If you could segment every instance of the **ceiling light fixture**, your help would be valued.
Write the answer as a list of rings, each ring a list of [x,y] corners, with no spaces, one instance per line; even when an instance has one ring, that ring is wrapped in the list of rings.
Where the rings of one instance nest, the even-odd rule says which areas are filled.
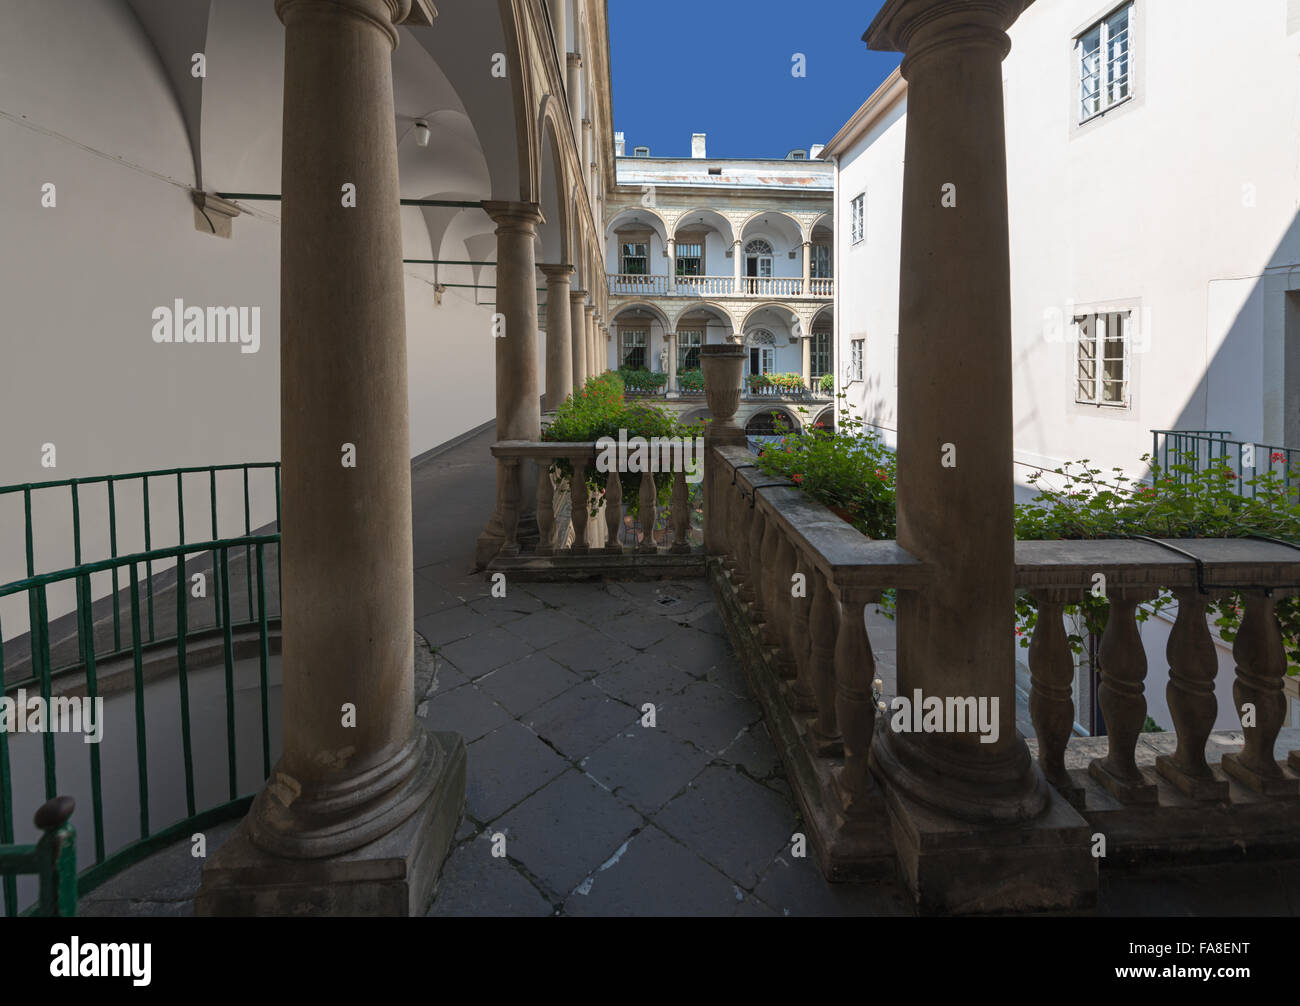
[[[417,120],[414,127],[415,136],[416,142],[419,147],[427,147],[429,143],[431,134],[428,126],[426,122],[422,120]]]

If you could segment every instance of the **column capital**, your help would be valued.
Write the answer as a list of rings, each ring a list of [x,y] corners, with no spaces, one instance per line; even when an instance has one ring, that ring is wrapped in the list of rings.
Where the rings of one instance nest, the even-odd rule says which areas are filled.
[[[539,264],[538,269],[547,277],[548,283],[559,284],[566,284],[575,271],[574,265],[566,264]]]
[[[486,200],[482,204],[484,210],[497,226],[498,233],[512,231],[533,234],[538,224],[546,223],[538,203]]]
[[[566,65],[571,68],[581,68],[583,65],[583,59],[580,53],[568,52],[566,60]]]
[[[1004,58],[1011,46],[1006,31],[1027,7],[1032,0],[888,0],[862,38],[872,50],[904,52],[902,75],[906,80],[910,69],[922,58],[952,48],[975,46],[991,46],[999,51],[999,58]]]
[[[290,20],[300,14],[316,12],[345,13],[372,24],[386,34],[395,49],[398,43],[397,25],[408,24],[430,26],[438,14],[430,0],[275,0],[275,11],[281,22],[287,26]]]
[[[593,319],[595,315],[597,310],[595,306],[590,304],[585,305],[585,310],[589,319]]]
[[[575,304],[585,301],[588,295],[587,290],[573,289],[570,293],[571,302]]]

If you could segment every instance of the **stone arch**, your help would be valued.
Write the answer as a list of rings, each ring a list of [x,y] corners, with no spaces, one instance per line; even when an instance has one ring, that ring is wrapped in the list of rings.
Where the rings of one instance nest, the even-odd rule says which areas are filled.
[[[777,435],[775,414],[789,426],[792,432],[797,433],[802,432],[802,427],[796,416],[787,409],[775,406],[765,406],[754,413],[745,423],[745,432],[749,435]]]
[[[700,300],[693,300],[682,304],[673,316],[674,327],[685,315],[694,311],[703,310],[710,311],[730,325],[733,333],[737,330],[736,320],[734,314],[726,308],[712,301]]]
[[[645,224],[654,229],[662,241],[666,242],[669,236],[669,229],[666,221],[662,214],[655,208],[637,205],[622,208],[605,223],[605,237],[607,241],[614,234],[619,223],[629,220]]]
[[[663,327],[666,332],[673,330],[667,317],[658,306],[648,301],[639,300],[620,305],[612,311],[612,316],[608,321],[612,323],[625,313],[631,310],[643,310],[649,312]]]
[[[792,330],[800,320],[797,312],[786,304],[776,301],[768,301],[751,307],[745,314],[739,329],[743,332],[749,329],[752,319],[763,310],[773,310],[783,313],[783,317],[789,315],[787,323]]]
[[[750,214],[739,229],[738,236],[743,241],[747,241],[751,235],[751,231],[756,221],[768,221],[768,230],[773,230],[788,239],[796,238],[801,244],[804,239],[804,228],[798,219],[788,212],[777,210],[759,210]]]
[[[570,189],[560,139],[562,128],[558,102],[549,94],[543,97],[538,117],[537,130],[538,148],[542,153],[539,163],[538,195],[545,223],[539,229],[543,247],[542,261],[552,264],[571,264],[571,227],[570,202],[567,196]]]

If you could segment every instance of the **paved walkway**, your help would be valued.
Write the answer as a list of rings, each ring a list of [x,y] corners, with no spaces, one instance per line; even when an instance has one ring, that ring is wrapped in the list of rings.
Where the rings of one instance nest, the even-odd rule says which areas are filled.
[[[505,598],[493,598],[486,576],[466,573],[473,543],[495,492],[488,432],[424,464],[414,473],[416,629],[436,648],[436,671],[418,706],[418,715],[433,728],[459,731],[469,745],[467,811],[446,864],[431,915],[909,915],[911,907],[897,885],[828,885],[811,859],[791,856],[791,838],[802,827],[795,803],[703,580],[597,584],[507,584]],[[1300,864],[1283,864],[1103,878],[1101,914],[1295,914],[1300,908]],[[81,903],[84,914],[190,914],[201,864],[183,843],[109,881]],[[888,691],[893,688],[892,624],[872,617],[872,631]],[[211,850],[234,826],[211,831]],[[653,726],[642,724],[652,704]]]

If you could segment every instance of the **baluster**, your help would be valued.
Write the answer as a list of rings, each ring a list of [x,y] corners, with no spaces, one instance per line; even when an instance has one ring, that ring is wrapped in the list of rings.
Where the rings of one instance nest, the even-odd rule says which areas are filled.
[[[605,503],[606,541],[604,552],[608,554],[622,554],[623,548],[618,538],[622,524],[622,490],[620,473],[616,470],[611,470],[608,475],[606,486]]]
[[[765,518],[762,510],[757,507],[753,489],[748,502],[750,523],[748,545],[748,559],[750,574],[747,580],[750,592],[751,617],[755,632],[760,634],[765,618],[765,603],[764,598],[765,584],[762,542],[765,529]]]
[[[810,627],[810,610],[813,596],[815,575],[810,572],[811,565],[803,560],[801,554],[783,534],[782,539],[784,549],[788,551],[787,565],[791,573],[791,582],[795,573],[801,574],[803,581],[803,596],[794,596],[794,582],[790,583],[791,598],[787,623],[787,635],[796,672],[796,679],[791,688],[796,711],[815,712],[817,708],[812,681]]]
[[[585,478],[587,461],[585,457],[572,459],[573,474],[571,480],[570,501],[571,519],[574,530],[574,539],[571,552],[579,555],[588,553],[587,529],[589,521],[588,504],[588,494]]]
[[[647,470],[642,475],[639,495],[640,499],[640,521],[643,532],[643,539],[636,551],[642,554],[653,554],[658,551],[654,539],[654,533],[657,515],[657,489],[653,474]]]
[[[538,464],[539,474],[537,488],[537,513],[540,536],[536,554],[543,556],[550,556],[554,554],[555,521],[554,516],[554,488],[550,473],[550,461]]]
[[[815,751],[819,756],[826,757],[843,755],[843,743],[836,714],[835,664],[838,640],[837,631],[837,618],[839,607],[828,582],[818,568],[812,566],[808,580],[811,602],[808,627],[810,647],[809,659],[811,684],[814,692],[817,715],[810,728]]]
[[[673,476],[672,519],[674,538],[670,552],[678,554],[690,553],[688,534],[690,525],[689,492],[684,467],[678,466]],[[726,542],[725,529],[726,523],[725,514],[719,514],[718,518],[724,527],[723,546],[725,556]]]
[[[747,603],[752,597],[748,542],[749,530],[746,522],[749,517],[749,511],[739,484],[721,491],[727,500],[730,513],[727,539],[732,560],[732,583],[742,601]]]
[[[1038,760],[1044,775],[1063,797],[1076,807],[1083,807],[1083,789],[1075,783],[1067,773],[1064,756],[1074,723],[1072,688],[1075,667],[1064,624],[1064,604],[1073,599],[1071,591],[1043,589],[1035,594],[1038,605],[1037,622],[1029,645],[1028,659],[1031,675],[1029,709],[1038,743]]]
[[[1158,755],[1156,762],[1157,772],[1188,797],[1205,800],[1227,800],[1229,791],[1228,783],[1215,777],[1206,760],[1205,749],[1217,715],[1214,681],[1218,666],[1217,655],[1207,622],[1207,597],[1194,590],[1180,590],[1177,595],[1179,610],[1165,650],[1171,675],[1165,694],[1175,726],[1178,746],[1172,755]]]
[[[501,556],[514,556],[519,554],[520,549],[517,537],[517,532],[520,515],[521,490],[520,481],[520,463],[518,458],[508,457],[501,460],[505,470],[505,476],[503,494],[502,517],[505,534],[505,541],[500,551]]]
[[[797,665],[794,640],[792,633],[794,601],[792,591],[795,557],[793,548],[786,535],[780,528],[774,517],[769,523],[773,531],[773,543],[768,553],[771,569],[771,586],[769,595],[772,600],[775,645],[774,664],[782,678],[793,680],[797,678]]]
[[[773,514],[764,514],[764,529],[760,544],[759,571],[765,620],[761,638],[767,647],[779,649],[782,644],[781,627],[785,605],[783,600],[780,579],[779,559],[777,554],[780,535]],[[783,675],[785,670],[784,662],[781,662]]]
[[[875,676],[875,665],[864,623],[864,606],[880,599],[880,591],[862,593],[845,591],[841,599],[841,616],[837,634],[835,654],[836,716],[843,738],[844,765],[833,777],[846,822],[864,819],[874,784],[869,769],[869,757],[876,710],[872,687]]]
[[[1101,682],[1098,692],[1098,702],[1105,718],[1108,734],[1107,755],[1090,762],[1089,774],[1117,798],[1126,803],[1147,804],[1157,802],[1157,790],[1136,765],[1135,753],[1137,741],[1145,722],[1147,708],[1144,696],[1144,681],[1147,671],[1147,662],[1136,620],[1136,604],[1154,597],[1154,591],[1140,588],[1120,588],[1111,592],[1109,617],[1099,648]]]
[[[1244,617],[1232,648],[1237,670],[1232,692],[1238,713],[1242,717],[1245,740],[1242,752],[1223,755],[1223,770],[1254,792],[1267,796],[1295,796],[1300,789],[1300,781],[1284,774],[1274,758],[1274,746],[1286,715],[1286,701],[1283,681],[1287,663],[1273,597],[1264,591],[1250,591],[1246,593]],[[1254,725],[1247,725],[1249,707],[1253,707]]]

